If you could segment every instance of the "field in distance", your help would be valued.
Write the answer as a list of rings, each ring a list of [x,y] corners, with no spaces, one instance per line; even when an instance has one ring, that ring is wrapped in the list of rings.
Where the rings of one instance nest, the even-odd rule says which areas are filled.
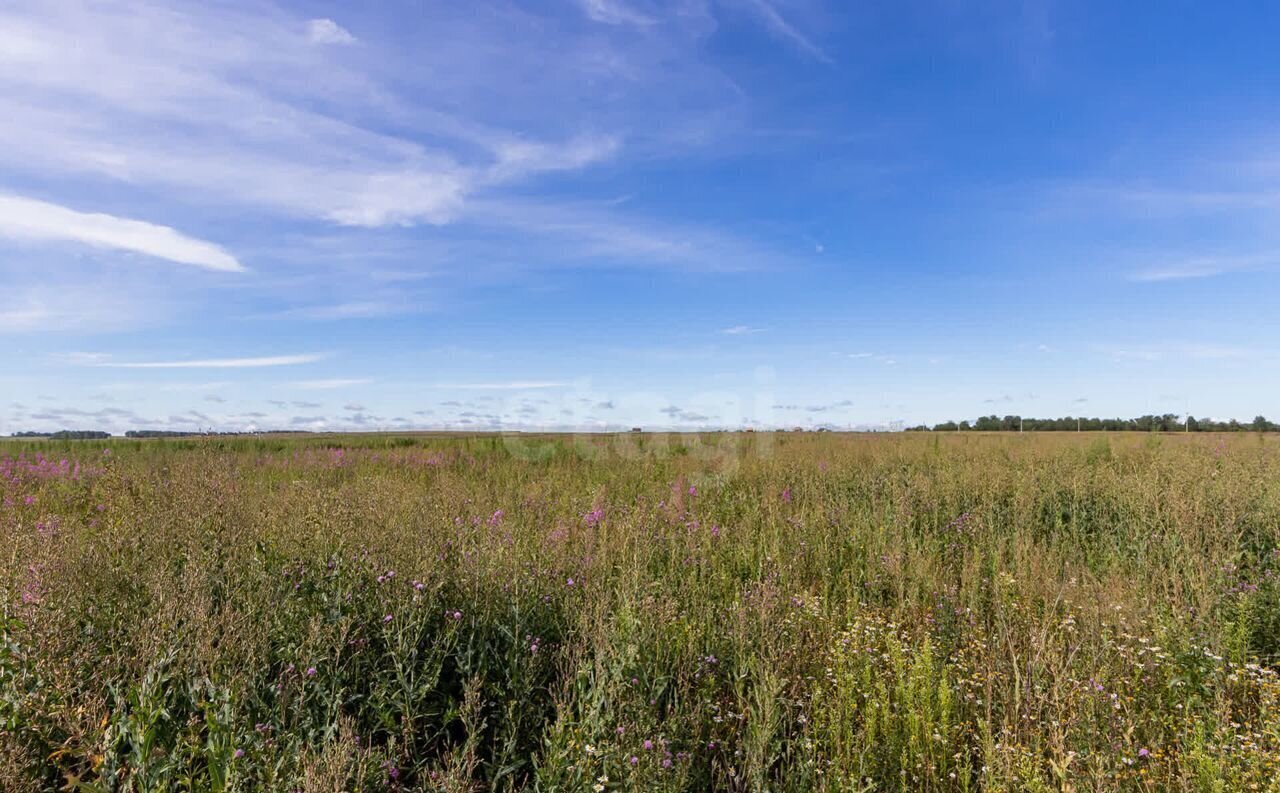
[[[1280,437],[1258,434],[715,433],[618,435],[342,435],[46,442],[16,439],[0,446],[0,540],[5,544],[0,657],[0,790],[486,790],[769,791],[1277,790],[1280,747]]]

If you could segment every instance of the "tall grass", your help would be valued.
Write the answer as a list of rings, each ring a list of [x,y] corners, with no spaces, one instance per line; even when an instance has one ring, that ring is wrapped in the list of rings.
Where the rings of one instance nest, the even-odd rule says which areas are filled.
[[[0,539],[4,540],[4,610],[0,630],[0,788],[12,790],[502,790],[769,791],[1280,790],[1280,445],[1274,437],[1102,435],[754,435],[672,437],[352,437],[0,445]]]

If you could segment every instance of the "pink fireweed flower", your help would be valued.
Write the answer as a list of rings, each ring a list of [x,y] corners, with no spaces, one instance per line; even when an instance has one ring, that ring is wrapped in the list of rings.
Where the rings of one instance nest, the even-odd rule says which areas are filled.
[[[604,514],[603,509],[597,508],[583,515],[583,519],[586,525],[590,527],[595,527],[602,521]]]

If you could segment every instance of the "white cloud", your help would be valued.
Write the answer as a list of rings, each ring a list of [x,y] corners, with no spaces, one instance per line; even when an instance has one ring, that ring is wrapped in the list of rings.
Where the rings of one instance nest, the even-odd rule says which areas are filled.
[[[305,37],[297,35],[300,22],[276,11],[195,4],[132,4],[104,4],[67,9],[43,4],[0,14],[0,28],[26,44],[0,47],[0,117],[22,118],[24,123],[0,125],[0,164],[40,175],[70,174],[174,191],[182,200],[256,206],[346,226],[442,224],[455,220],[469,196],[536,173],[583,168],[613,155],[618,145],[610,136],[586,135],[564,123],[547,124],[544,103],[538,124],[493,125],[454,114],[492,115],[492,108],[510,105],[494,96],[506,92],[507,75],[481,69],[477,51],[503,50],[513,71],[522,51],[508,48],[504,25],[480,32],[469,18],[444,19],[424,49],[392,56],[390,47],[347,60],[314,43],[343,43],[351,35],[330,19],[309,20]],[[425,74],[446,66],[430,62],[435,57],[473,60],[446,65],[464,79],[423,84],[408,104],[382,84],[381,75],[414,63]],[[455,82],[465,101],[469,89],[490,99],[461,107],[451,92]],[[378,131],[387,118],[402,135]]]
[[[1151,267],[1132,273],[1130,279],[1135,281],[1150,282],[1204,278],[1258,269],[1274,265],[1280,261],[1280,256],[1253,256],[1227,257],[1204,257],[1188,259],[1178,262]]]
[[[187,236],[169,227],[105,214],[80,212],[59,205],[13,195],[0,194],[0,235],[18,239],[49,241],[72,241],[96,247],[134,252],[174,262],[222,272],[241,272],[245,269],[231,254],[215,244]]]
[[[316,362],[326,357],[323,353],[261,357],[139,362],[107,362],[93,364],[102,367],[137,369],[234,368],[256,368],[298,365]]]
[[[721,330],[720,332],[725,335],[749,335],[763,332],[764,329],[745,325],[735,325]]]
[[[369,384],[373,380],[366,378],[336,378],[330,379],[299,381],[290,384],[297,387],[308,390],[326,390],[339,389],[357,385]]]
[[[508,381],[506,382],[474,383],[453,383],[437,384],[432,387],[443,389],[474,390],[529,390],[568,387],[573,383],[562,381]]]
[[[307,36],[312,43],[321,44],[351,44],[356,42],[356,38],[347,30],[329,18],[310,19],[307,23]]]
[[[745,5],[757,16],[769,32],[777,38],[791,44],[810,57],[823,63],[829,64],[834,63],[829,55],[785,19],[769,0],[741,0]]]
[[[599,23],[614,25],[627,25],[644,26],[653,24],[654,20],[636,11],[621,0],[578,0],[578,4],[589,18]]]

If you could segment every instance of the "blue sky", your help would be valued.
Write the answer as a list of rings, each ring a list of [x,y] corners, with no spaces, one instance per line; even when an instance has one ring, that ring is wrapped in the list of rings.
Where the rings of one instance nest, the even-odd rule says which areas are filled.
[[[85,3],[41,0],[0,9],[0,429],[159,429],[577,428],[916,424],[989,414],[1130,416],[1158,411],[1224,417],[1280,416],[1280,60],[1273,54],[1280,7],[1270,3],[958,2],[845,3],[816,0],[574,0],[446,3]]]

